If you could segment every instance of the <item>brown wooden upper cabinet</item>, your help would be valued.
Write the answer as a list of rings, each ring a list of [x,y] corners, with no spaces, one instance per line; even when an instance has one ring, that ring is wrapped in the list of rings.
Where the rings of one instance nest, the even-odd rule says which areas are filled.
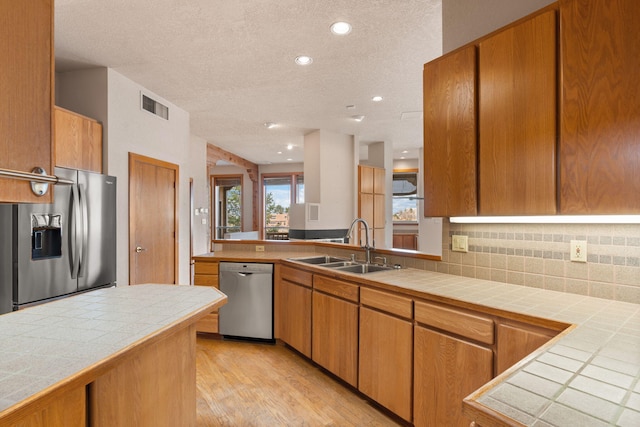
[[[425,216],[509,215],[556,214],[556,145],[557,87],[556,58],[557,46],[555,10],[547,10],[517,22],[482,39],[426,64],[424,68],[424,136]]]
[[[456,216],[469,216],[477,214],[476,169],[477,158],[476,91],[476,46],[469,46],[441,57],[425,65],[423,76],[424,104],[424,213],[426,217]]]
[[[384,238],[385,214],[385,169],[370,166],[358,165],[358,216],[366,220],[370,228],[370,245],[373,246],[374,239],[376,247],[385,247],[385,242]],[[365,244],[364,227],[359,225],[358,240]]]
[[[55,123],[55,162],[56,166],[78,169],[102,173],[102,125],[95,120],[56,106],[54,109]]]
[[[479,87],[478,91],[479,117],[479,189],[478,212],[482,215],[543,215],[556,213],[556,118],[557,114],[556,27],[556,11],[549,11],[510,27],[482,41],[479,45]]]
[[[53,0],[42,0],[38,1],[0,1],[0,71],[0,168],[29,172],[36,167],[44,168],[48,174],[53,174],[52,137],[52,120],[54,60],[53,49]],[[0,183],[0,202],[52,203],[52,191],[41,197],[34,195],[28,182],[1,178]]]
[[[640,3],[636,0],[560,0],[561,74],[562,78],[560,144],[559,154],[560,166],[560,212],[564,214],[640,214],[640,85],[638,81],[640,66],[640,32],[637,28],[640,17]]]

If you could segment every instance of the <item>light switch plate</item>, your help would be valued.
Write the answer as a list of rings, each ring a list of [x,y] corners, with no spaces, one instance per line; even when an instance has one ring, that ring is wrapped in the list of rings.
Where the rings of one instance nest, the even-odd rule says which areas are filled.
[[[587,241],[579,240],[570,240],[570,260],[576,262],[587,262]]]
[[[452,238],[452,251],[461,252],[468,252],[468,236],[464,235],[453,235]]]

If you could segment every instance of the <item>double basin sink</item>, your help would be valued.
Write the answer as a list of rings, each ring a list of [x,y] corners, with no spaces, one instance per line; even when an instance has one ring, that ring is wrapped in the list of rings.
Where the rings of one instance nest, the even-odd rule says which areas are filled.
[[[370,263],[364,263],[338,257],[325,255],[321,256],[317,256],[304,258],[292,258],[291,260],[308,264],[312,264],[318,266],[340,271],[361,274],[392,270],[398,268],[395,267]]]

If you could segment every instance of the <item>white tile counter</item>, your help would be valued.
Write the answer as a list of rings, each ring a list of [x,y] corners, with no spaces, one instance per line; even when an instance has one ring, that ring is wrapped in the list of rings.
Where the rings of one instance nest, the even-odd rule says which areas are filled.
[[[0,316],[0,416],[10,407],[79,373],[92,368],[163,332],[187,322],[191,323],[224,303],[226,297],[214,288],[202,287],[146,284],[96,290]]]

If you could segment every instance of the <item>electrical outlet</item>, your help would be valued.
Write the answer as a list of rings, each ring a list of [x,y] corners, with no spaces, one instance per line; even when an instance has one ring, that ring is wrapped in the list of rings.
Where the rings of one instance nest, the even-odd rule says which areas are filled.
[[[587,241],[577,240],[570,240],[570,260],[576,262],[582,262],[587,263]]]
[[[452,238],[452,251],[461,252],[468,252],[468,236],[464,235],[453,235]]]
[[[263,245],[256,245],[255,248],[256,252],[264,252],[265,248],[265,246]]]

